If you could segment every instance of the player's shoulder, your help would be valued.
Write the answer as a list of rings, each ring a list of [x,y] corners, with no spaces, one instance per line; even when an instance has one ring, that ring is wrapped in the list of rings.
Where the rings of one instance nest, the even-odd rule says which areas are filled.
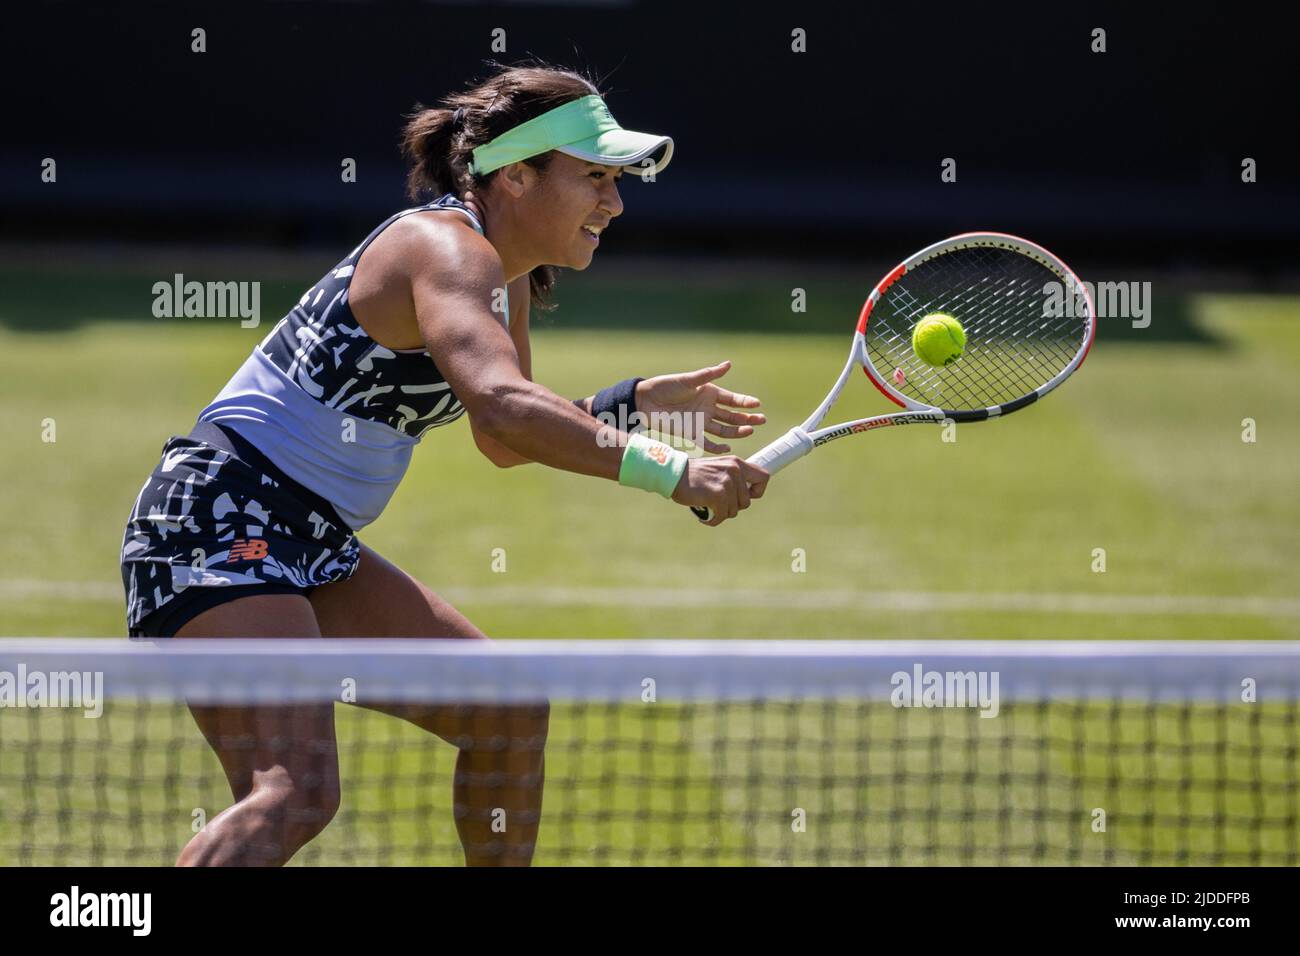
[[[424,274],[476,276],[484,272],[501,271],[501,260],[495,249],[463,214],[445,207],[422,209],[403,216],[385,230],[387,253],[395,258],[400,266],[414,273]]]

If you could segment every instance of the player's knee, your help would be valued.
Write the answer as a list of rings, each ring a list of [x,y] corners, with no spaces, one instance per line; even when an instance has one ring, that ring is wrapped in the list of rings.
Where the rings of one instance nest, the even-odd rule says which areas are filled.
[[[509,706],[502,714],[513,749],[534,750],[540,751],[545,744],[549,730],[550,706],[549,700]]]
[[[526,720],[530,736],[539,746],[544,744],[548,736],[551,707],[549,700],[530,705]]]
[[[545,744],[549,730],[550,703],[545,701],[503,705],[476,705],[466,708],[457,732],[442,736],[462,751],[473,754],[503,754],[534,750],[540,752]]]
[[[549,730],[550,706],[549,700],[511,706],[505,714],[512,749],[517,750],[541,752],[546,742]]]

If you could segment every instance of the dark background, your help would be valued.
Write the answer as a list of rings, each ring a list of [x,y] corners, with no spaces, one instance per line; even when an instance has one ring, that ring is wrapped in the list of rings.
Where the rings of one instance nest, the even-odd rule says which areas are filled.
[[[893,258],[950,233],[982,228],[1024,233],[1049,245],[1082,246],[1108,262],[1192,269],[1243,265],[1263,284],[1289,270],[1300,232],[1300,198],[1291,141],[1296,120],[1297,58],[1287,25],[1238,4],[890,4],[859,11],[810,4],[718,5],[647,2],[440,4],[395,0],[229,4],[42,4],[9,16],[0,43],[7,97],[0,152],[0,240],[201,241],[293,247],[348,246],[405,201],[396,140],[403,113],[460,86],[494,56],[507,62],[531,54],[605,75],[612,110],[625,126],[673,135],[678,153],[655,185],[625,182],[626,213],[602,256],[630,253]],[[1242,184],[1239,164],[1246,155],[1258,161],[1259,183]],[[58,184],[40,183],[40,162],[47,155],[58,161]],[[359,183],[340,182],[342,158],[358,159]],[[190,53],[190,29],[206,28],[208,53]],[[1107,29],[1108,53],[1090,53],[1091,29]],[[940,161],[957,159],[958,183],[940,183]],[[789,51],[794,26],[808,31],[808,53]],[[492,28],[507,30],[507,53],[490,52]]]

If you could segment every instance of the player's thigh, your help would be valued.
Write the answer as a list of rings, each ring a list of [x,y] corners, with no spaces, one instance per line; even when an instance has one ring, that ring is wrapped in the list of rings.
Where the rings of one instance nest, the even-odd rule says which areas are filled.
[[[203,611],[189,620],[175,632],[175,638],[320,638],[322,634],[312,605],[305,596],[297,594],[268,594],[243,597],[222,603]]]
[[[310,597],[323,636],[345,638],[453,638],[486,639],[486,635],[436,593],[364,544],[355,573],[347,580],[319,586]],[[505,729],[516,731],[515,736],[536,736],[538,707],[528,708],[522,713],[516,708],[367,701],[356,701],[360,706],[404,719],[461,747],[470,746],[473,740],[500,734]]]
[[[363,545],[356,571],[346,580],[321,585],[311,593],[310,601],[323,637],[432,638],[467,638],[482,639],[487,636],[451,605],[426,586],[367,546]]]
[[[338,803],[338,764],[332,703],[287,706],[221,706],[190,704],[190,710],[206,739],[218,755],[236,800],[243,799],[256,785],[293,788],[294,802],[311,806]],[[321,636],[312,607],[304,596],[280,594],[245,597],[218,605],[194,617],[177,631],[175,639],[212,638],[317,638]]]

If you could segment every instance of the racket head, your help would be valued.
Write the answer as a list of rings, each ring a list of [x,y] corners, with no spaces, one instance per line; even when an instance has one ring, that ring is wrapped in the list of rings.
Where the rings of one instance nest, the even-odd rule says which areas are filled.
[[[928,246],[898,265],[873,289],[860,314],[854,343],[863,368],[877,389],[896,405],[909,410],[940,409],[956,420],[980,419],[1013,411],[1046,395],[1081,365],[1091,347],[1097,327],[1092,293],[1058,257],[1028,240],[1005,233],[981,232],[961,234]],[[967,339],[961,356],[949,365],[936,367],[923,362],[912,349],[912,332],[916,322],[935,312],[953,316],[962,326]]]

